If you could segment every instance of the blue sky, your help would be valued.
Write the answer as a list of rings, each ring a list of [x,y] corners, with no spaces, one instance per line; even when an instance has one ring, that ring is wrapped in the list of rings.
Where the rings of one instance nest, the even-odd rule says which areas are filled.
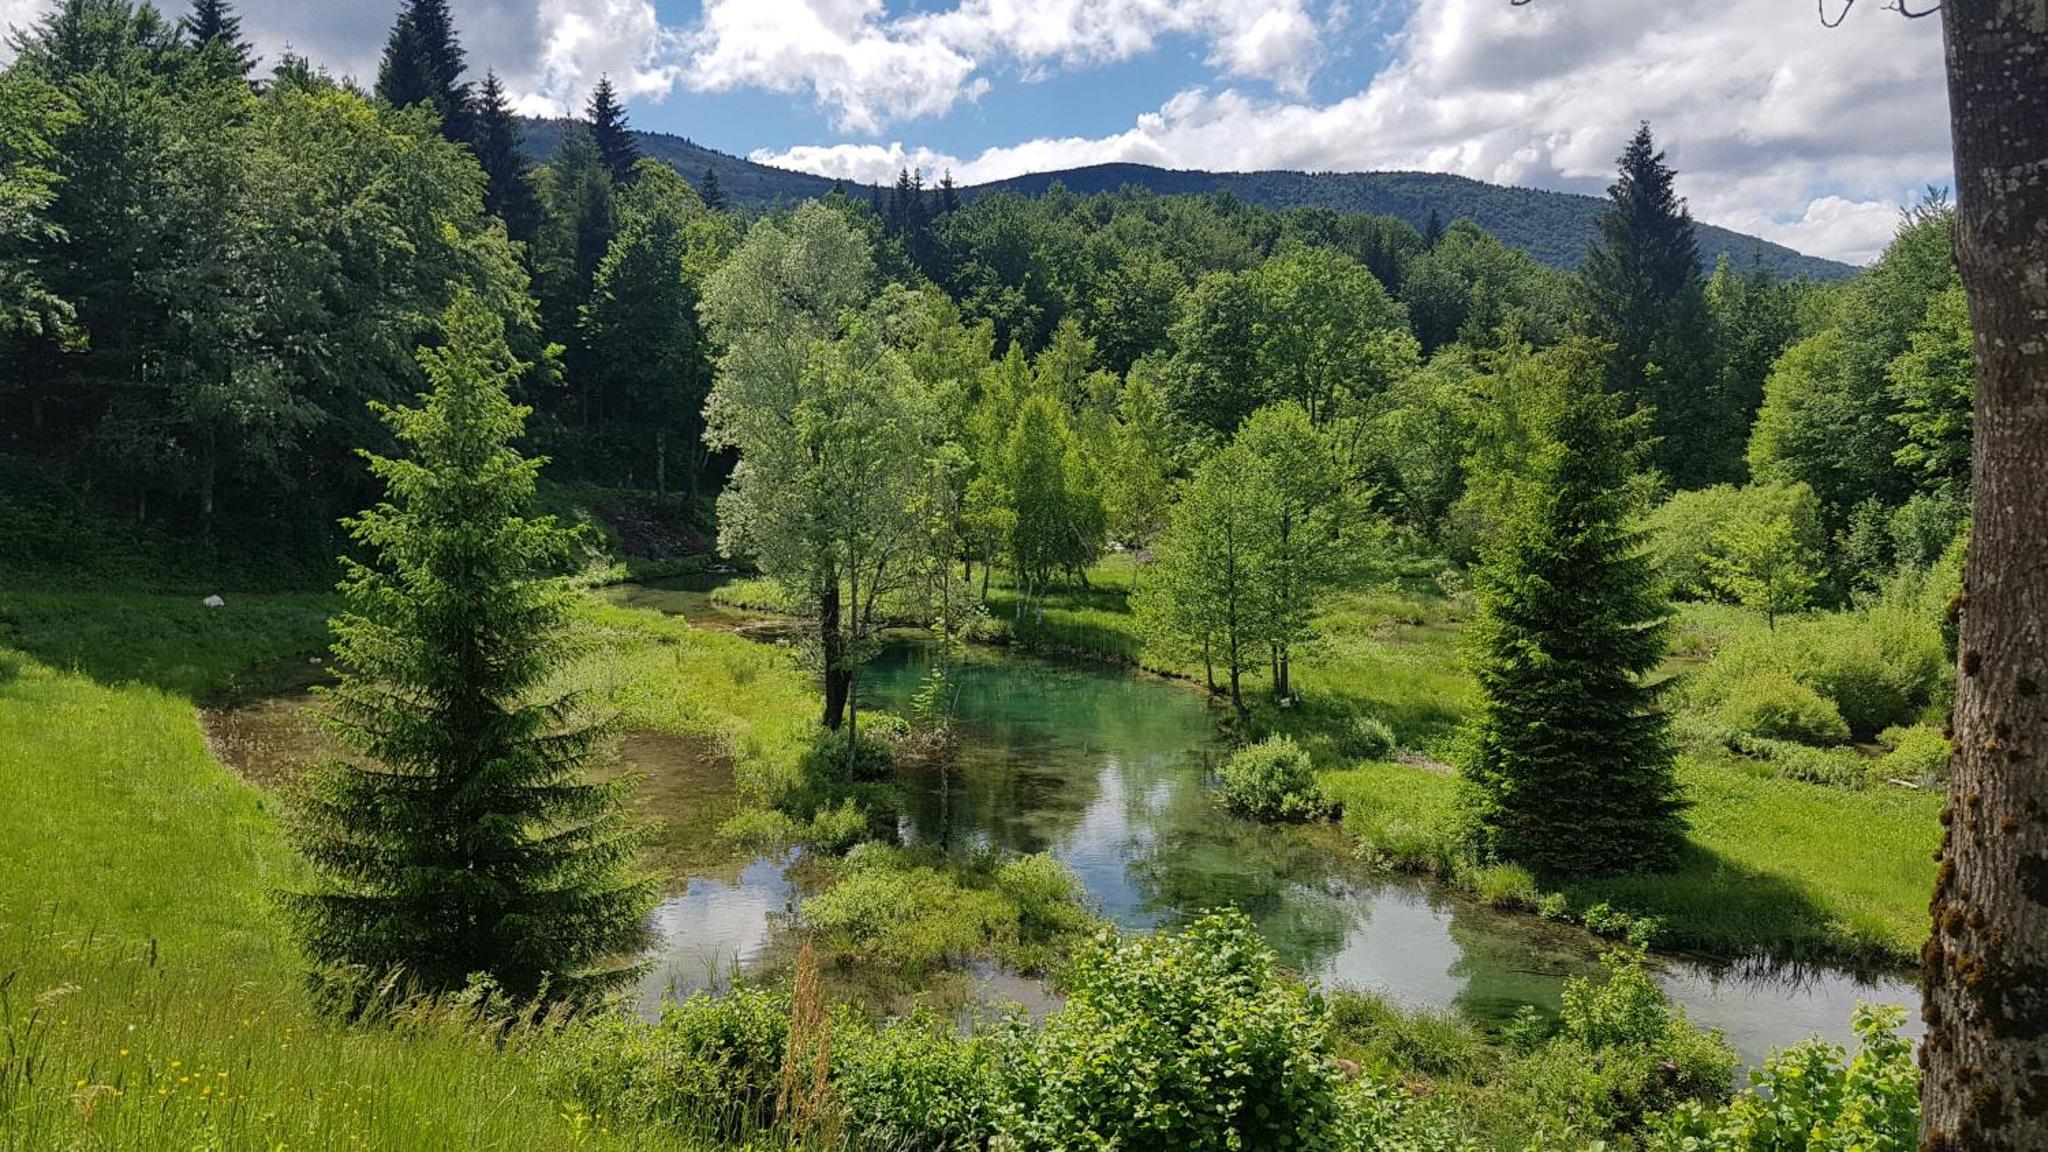
[[[858,180],[887,180],[902,166],[952,171],[965,183],[1114,160],[1206,169],[1435,170],[1489,181],[1597,193],[1607,184],[1615,154],[1640,119],[1651,121],[1697,217],[1823,255],[1862,263],[1880,251],[1901,210],[1927,186],[1952,183],[1938,20],[1909,21],[1868,1],[1830,31],[1807,0],[1719,0],[1713,5],[1616,0],[1148,0],[449,0],[474,67],[497,69],[525,112],[558,114],[579,107],[600,74],[622,87],[634,122],[760,161]],[[368,76],[399,0],[240,0],[247,32],[267,55],[291,46],[340,74]],[[53,0],[0,0],[0,23],[30,19]]]

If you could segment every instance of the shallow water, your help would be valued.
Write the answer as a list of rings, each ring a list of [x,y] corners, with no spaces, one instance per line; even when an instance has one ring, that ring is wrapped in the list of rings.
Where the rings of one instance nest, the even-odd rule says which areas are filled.
[[[1206,908],[1232,904],[1250,913],[1285,964],[1326,985],[1371,989],[1413,1008],[1454,1009],[1483,1022],[1499,1022],[1527,1005],[1554,1013],[1564,977],[1597,970],[1598,945],[1585,932],[1499,911],[1427,881],[1374,872],[1349,861],[1331,830],[1277,829],[1228,818],[1205,793],[1209,761],[1220,750],[1204,699],[1184,687],[1107,668],[1053,663],[976,651],[960,673],[956,712],[961,751],[951,770],[920,772],[907,779],[903,837],[963,851],[985,846],[1052,853],[1073,869],[1103,913],[1120,925],[1139,930],[1178,923]],[[1817,966],[1798,971],[1667,957],[1658,961],[1661,984],[1696,1022],[1722,1028],[1747,1061],[1814,1033],[1845,1042],[1855,1001],[1916,1004],[1918,995],[1906,980]],[[656,914],[664,944],[649,993],[703,987],[764,954],[795,896],[782,866],[762,859],[729,879],[698,879]],[[905,709],[926,668],[925,650],[912,639],[890,644],[863,676],[862,697],[879,707]]]

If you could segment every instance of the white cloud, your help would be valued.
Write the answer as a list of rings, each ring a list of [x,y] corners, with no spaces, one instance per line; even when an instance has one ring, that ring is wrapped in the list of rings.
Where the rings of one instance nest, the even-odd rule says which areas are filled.
[[[1541,0],[1522,8],[1497,0],[1435,0],[1416,9],[1394,41],[1394,59],[1358,93],[1327,105],[1257,96],[1232,88],[1187,90],[1120,133],[1094,138],[1044,138],[988,149],[968,159],[939,157],[915,147],[848,145],[756,152],[756,160],[869,179],[896,170],[898,155],[924,157],[968,182],[1115,160],[1182,168],[1344,170],[1411,169],[1456,173],[1487,181],[1599,193],[1611,177],[1614,158],[1639,119],[1651,120],[1697,216],[1837,259],[1868,260],[1883,243],[1898,209],[1926,184],[1949,182],[1949,142],[1938,28],[1873,9],[1833,31],[1820,27],[1811,9],[1779,0],[1731,0],[1716,6],[1643,5],[1632,0]]]
[[[1013,62],[1027,78],[1041,76],[1054,67],[1076,68],[1122,61],[1152,51],[1163,34],[1201,37],[1209,46],[1208,62],[1227,75],[1269,81],[1284,92],[1303,93],[1321,58],[1319,28],[1304,0],[965,0],[950,9],[890,15],[882,0],[704,0],[703,18],[689,35],[685,82],[699,91],[727,91],[746,87],[811,95],[842,130],[874,134],[890,122],[940,116],[987,91],[990,67]]]

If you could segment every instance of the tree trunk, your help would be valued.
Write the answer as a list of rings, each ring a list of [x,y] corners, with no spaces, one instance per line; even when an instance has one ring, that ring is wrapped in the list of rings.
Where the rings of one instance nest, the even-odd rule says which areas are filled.
[[[1202,643],[1203,659],[1205,671],[1205,681],[1208,692],[1212,697],[1217,693],[1218,687],[1216,682],[1211,641],[1209,637],[1205,635]]]
[[[658,499],[665,503],[667,498],[667,429],[656,429],[656,482]]]
[[[824,708],[822,720],[825,727],[837,731],[843,723],[851,686],[851,680],[841,627],[841,593],[835,572],[828,580],[820,597],[819,618],[823,668]]]
[[[1930,1152],[1989,1152],[2048,1148],[2048,637],[2042,633],[2048,618],[2048,0],[1947,0],[1942,7],[1958,194],[1956,248],[1973,322],[1976,394],[1972,527],[1962,596],[1951,790],[1933,902],[1934,933],[1923,955],[1928,1035],[1922,1047],[1922,1147]]]

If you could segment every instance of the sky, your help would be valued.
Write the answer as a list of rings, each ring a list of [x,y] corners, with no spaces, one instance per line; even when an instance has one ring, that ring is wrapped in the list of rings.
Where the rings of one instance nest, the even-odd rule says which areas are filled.
[[[600,75],[609,75],[625,97],[633,124],[770,164],[863,181],[886,181],[907,165],[968,183],[1114,160],[1213,170],[1432,170],[1498,182],[1601,195],[1637,121],[1650,121],[1696,217],[1820,255],[1862,264],[1880,252],[1904,206],[1953,180],[1938,20],[1909,20],[1864,0],[1833,30],[1823,25],[1845,1],[1744,0],[1705,4],[1644,0],[989,0],[449,0],[474,69],[496,69],[524,112],[559,115],[579,107]],[[245,32],[270,59],[289,46],[340,75],[370,78],[398,0],[242,0]],[[0,0],[0,24],[30,20],[54,0]]]

